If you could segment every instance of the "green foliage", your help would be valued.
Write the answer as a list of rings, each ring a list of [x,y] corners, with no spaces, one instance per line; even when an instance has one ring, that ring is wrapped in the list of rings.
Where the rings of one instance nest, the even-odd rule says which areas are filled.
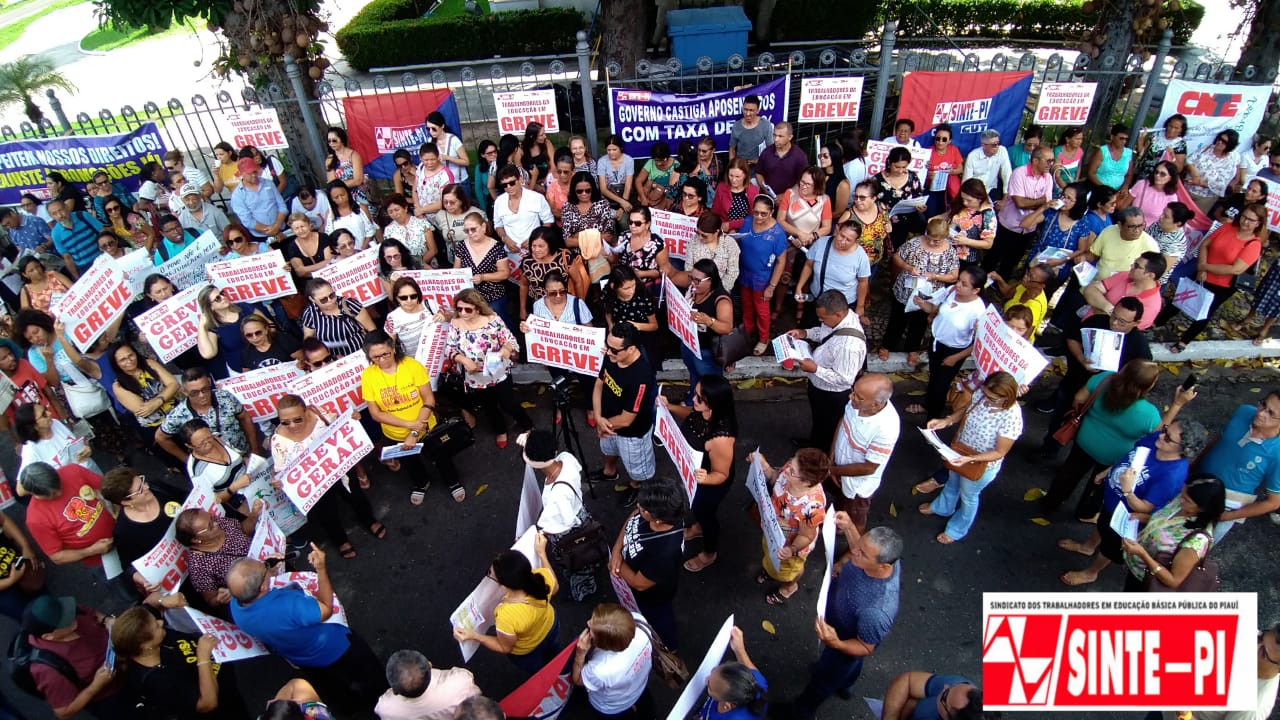
[[[1080,0],[885,0],[883,17],[898,20],[897,37],[1006,37],[1016,39],[1078,41],[1083,33],[1094,28],[1101,17],[1101,12],[1083,13]],[[1186,44],[1204,16],[1204,7],[1190,0],[1185,0],[1180,11],[1168,13],[1176,44]]]
[[[47,88],[55,88],[74,93],[77,88],[57,70],[52,62],[41,56],[24,56],[8,63],[0,64],[0,107],[16,103],[24,105],[24,112],[33,123],[38,123],[43,114],[39,107],[35,105],[33,96]]]
[[[772,40],[780,42],[794,41],[838,39],[855,39],[878,27],[880,22],[878,17],[884,0],[862,0],[858,2],[844,3],[831,0],[778,0],[772,18]]]
[[[422,18],[432,3],[428,0],[374,0],[335,35],[339,49],[351,65],[361,70],[382,66],[392,66],[487,58],[497,55],[514,56],[571,52],[576,45],[575,32],[583,27],[583,17],[575,9],[559,8],[505,12],[476,16],[466,14],[443,17]]]
[[[202,19],[211,21],[217,25],[222,25],[227,17],[235,11],[235,0],[94,0],[94,4],[109,17],[114,26],[166,28],[175,21],[191,19]],[[280,0],[292,6],[299,12],[315,12],[319,7],[321,0]]]

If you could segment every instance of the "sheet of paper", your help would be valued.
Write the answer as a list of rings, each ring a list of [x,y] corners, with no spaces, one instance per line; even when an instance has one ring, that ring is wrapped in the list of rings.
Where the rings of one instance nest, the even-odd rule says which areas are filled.
[[[383,447],[379,458],[383,461],[392,459],[420,454],[423,448],[423,443],[418,443],[406,450],[399,444]]]
[[[1113,512],[1110,523],[1110,528],[1123,538],[1136,541],[1139,523],[1132,515],[1123,501],[1118,504]]]
[[[961,456],[938,438],[935,431],[925,428],[919,428],[920,433],[924,436],[925,440],[936,450],[945,461],[949,462],[953,462]]]
[[[106,579],[112,579],[118,576],[124,571],[117,550],[113,549],[102,555],[102,565]]]
[[[1034,259],[1033,264],[1042,264],[1052,260],[1064,260],[1068,258],[1073,254],[1071,250],[1055,247],[1048,247],[1039,253]]]
[[[1097,270],[1096,266],[1086,261],[1082,261],[1073,266],[1073,270],[1082,288],[1086,286],[1092,282],[1097,274]]]
[[[882,717],[884,701],[875,698],[863,697],[864,700],[871,711],[873,717],[878,719]]]
[[[892,209],[890,213],[890,217],[916,212],[926,207],[928,198],[924,196],[905,199],[896,204]]]

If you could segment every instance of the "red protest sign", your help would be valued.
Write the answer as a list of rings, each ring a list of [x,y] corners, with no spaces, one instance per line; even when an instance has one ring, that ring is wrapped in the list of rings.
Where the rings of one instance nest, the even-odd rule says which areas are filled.
[[[235,301],[261,301],[297,294],[291,274],[286,270],[282,253],[277,250],[268,252],[215,263],[208,266],[208,276],[213,284],[224,291],[228,298]]]
[[[599,374],[605,346],[605,330],[601,328],[587,327],[530,316],[527,320],[529,331],[524,335],[530,360],[551,367],[561,368],[594,377]]]
[[[385,291],[378,273],[378,247],[374,246],[349,257],[336,261],[312,273],[316,276],[327,280],[338,294],[348,297],[367,307],[386,298]]]
[[[423,293],[423,301],[438,310],[449,311],[453,309],[453,297],[462,290],[473,287],[473,271],[466,268],[457,269],[429,270],[413,270],[399,271],[392,274],[393,280],[403,276],[416,281]]]
[[[347,413],[343,414],[318,437],[292,462],[277,473],[277,478],[292,502],[305,514],[311,510],[320,497],[356,464],[363,457],[373,450],[373,444],[361,425]]]
[[[697,327],[692,318],[692,308],[688,300],[667,276],[663,276],[664,291],[667,307],[667,314],[670,331],[678,337],[684,345],[690,349],[696,356],[701,354]]]
[[[282,363],[228,378],[219,382],[218,387],[231,393],[246,407],[253,421],[268,420],[277,416],[276,403],[282,395],[292,392],[294,381],[304,375],[303,371],[292,363],[286,364]]]
[[[343,357],[337,361],[296,379],[291,385],[292,391],[302,397],[306,403],[319,408],[329,415],[335,416],[350,410],[363,410],[366,406],[361,393],[362,372],[368,365],[366,358],[360,352]]]
[[[197,297],[203,286],[196,285],[176,294],[167,300],[138,316],[135,321],[142,334],[154,350],[161,362],[166,363],[171,361],[180,354],[196,345],[198,314]]]

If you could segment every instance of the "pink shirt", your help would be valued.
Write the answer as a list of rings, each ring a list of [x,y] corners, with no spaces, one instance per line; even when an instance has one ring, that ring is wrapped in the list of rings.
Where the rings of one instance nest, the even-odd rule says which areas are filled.
[[[425,692],[417,698],[408,698],[397,695],[391,690],[385,691],[376,704],[375,713],[381,720],[451,720],[454,715],[454,708],[464,700],[482,693],[475,684],[472,672],[463,668],[443,669],[432,667],[430,682]]]
[[[1128,271],[1114,273],[1101,281],[1107,301],[1114,305],[1122,298],[1128,296],[1135,296],[1143,304],[1143,313],[1142,318],[1137,324],[1138,330],[1145,330],[1152,326],[1162,309],[1163,303],[1158,285],[1141,292],[1135,291],[1128,277]],[[1100,314],[1098,310],[1091,307],[1082,319],[1086,319],[1094,315]]]
[[[1019,209],[1011,196],[1036,199],[1051,199],[1054,186],[1051,173],[1046,173],[1040,176],[1031,176],[1029,164],[1013,170],[1005,197],[1007,201],[998,216],[1000,224],[1008,230],[1018,234],[1031,234],[1037,232],[1035,228],[1025,231],[1020,225],[1022,219],[1034,211]]]

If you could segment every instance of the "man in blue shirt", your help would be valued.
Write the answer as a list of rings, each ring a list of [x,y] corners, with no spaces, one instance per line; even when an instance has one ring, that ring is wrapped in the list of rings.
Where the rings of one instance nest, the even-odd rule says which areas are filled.
[[[136,202],[135,195],[121,183],[112,180],[107,172],[101,170],[94,174],[91,182],[86,185],[86,190],[91,200],[90,210],[94,216],[104,223],[109,222],[104,208],[105,199],[114,195],[125,207],[132,208]]]
[[[10,208],[2,208],[0,212],[0,222],[8,231],[10,240],[19,251],[28,250],[35,252],[47,252],[52,249],[50,228],[42,221],[34,216],[20,213]]]
[[[90,215],[82,211],[71,211],[62,200],[54,199],[46,203],[51,218],[55,221],[52,227],[52,240],[55,250],[65,260],[67,273],[73,279],[78,279],[82,269],[87,270],[101,252],[97,244],[97,232],[102,229],[102,225]]]
[[[261,561],[242,558],[233,563],[227,575],[227,587],[233,598],[230,608],[234,622],[247,633],[261,641],[275,653],[301,669],[312,684],[322,690],[325,701],[344,713],[371,713],[378,699],[388,686],[381,670],[382,664],[365,640],[341,624],[325,622],[333,615],[334,593],[327,572],[324,553],[313,544],[308,558],[317,573],[317,590],[314,597],[307,595],[300,587],[290,586],[269,590],[269,571]]]
[[[915,671],[900,674],[892,682],[886,691],[882,715],[882,720],[980,720],[983,716],[981,688],[963,676],[938,674]]]
[[[1221,479],[1227,490],[1227,509],[1214,529],[1214,543],[1219,542],[1236,522],[1280,510],[1280,390],[1273,390],[1255,406],[1243,405],[1235,411],[1217,439],[1213,441],[1199,459],[1196,471],[1213,475]]]
[[[158,266],[175,257],[184,250],[194,244],[199,236],[195,231],[184,228],[179,219],[173,215],[167,214],[161,216],[159,222],[162,237],[158,243],[153,259],[154,264]]]
[[[283,199],[273,184],[261,182],[261,169],[252,158],[241,158],[237,164],[240,180],[230,199],[231,210],[242,224],[246,225],[257,241],[262,242],[278,235],[285,220],[287,211]]]

